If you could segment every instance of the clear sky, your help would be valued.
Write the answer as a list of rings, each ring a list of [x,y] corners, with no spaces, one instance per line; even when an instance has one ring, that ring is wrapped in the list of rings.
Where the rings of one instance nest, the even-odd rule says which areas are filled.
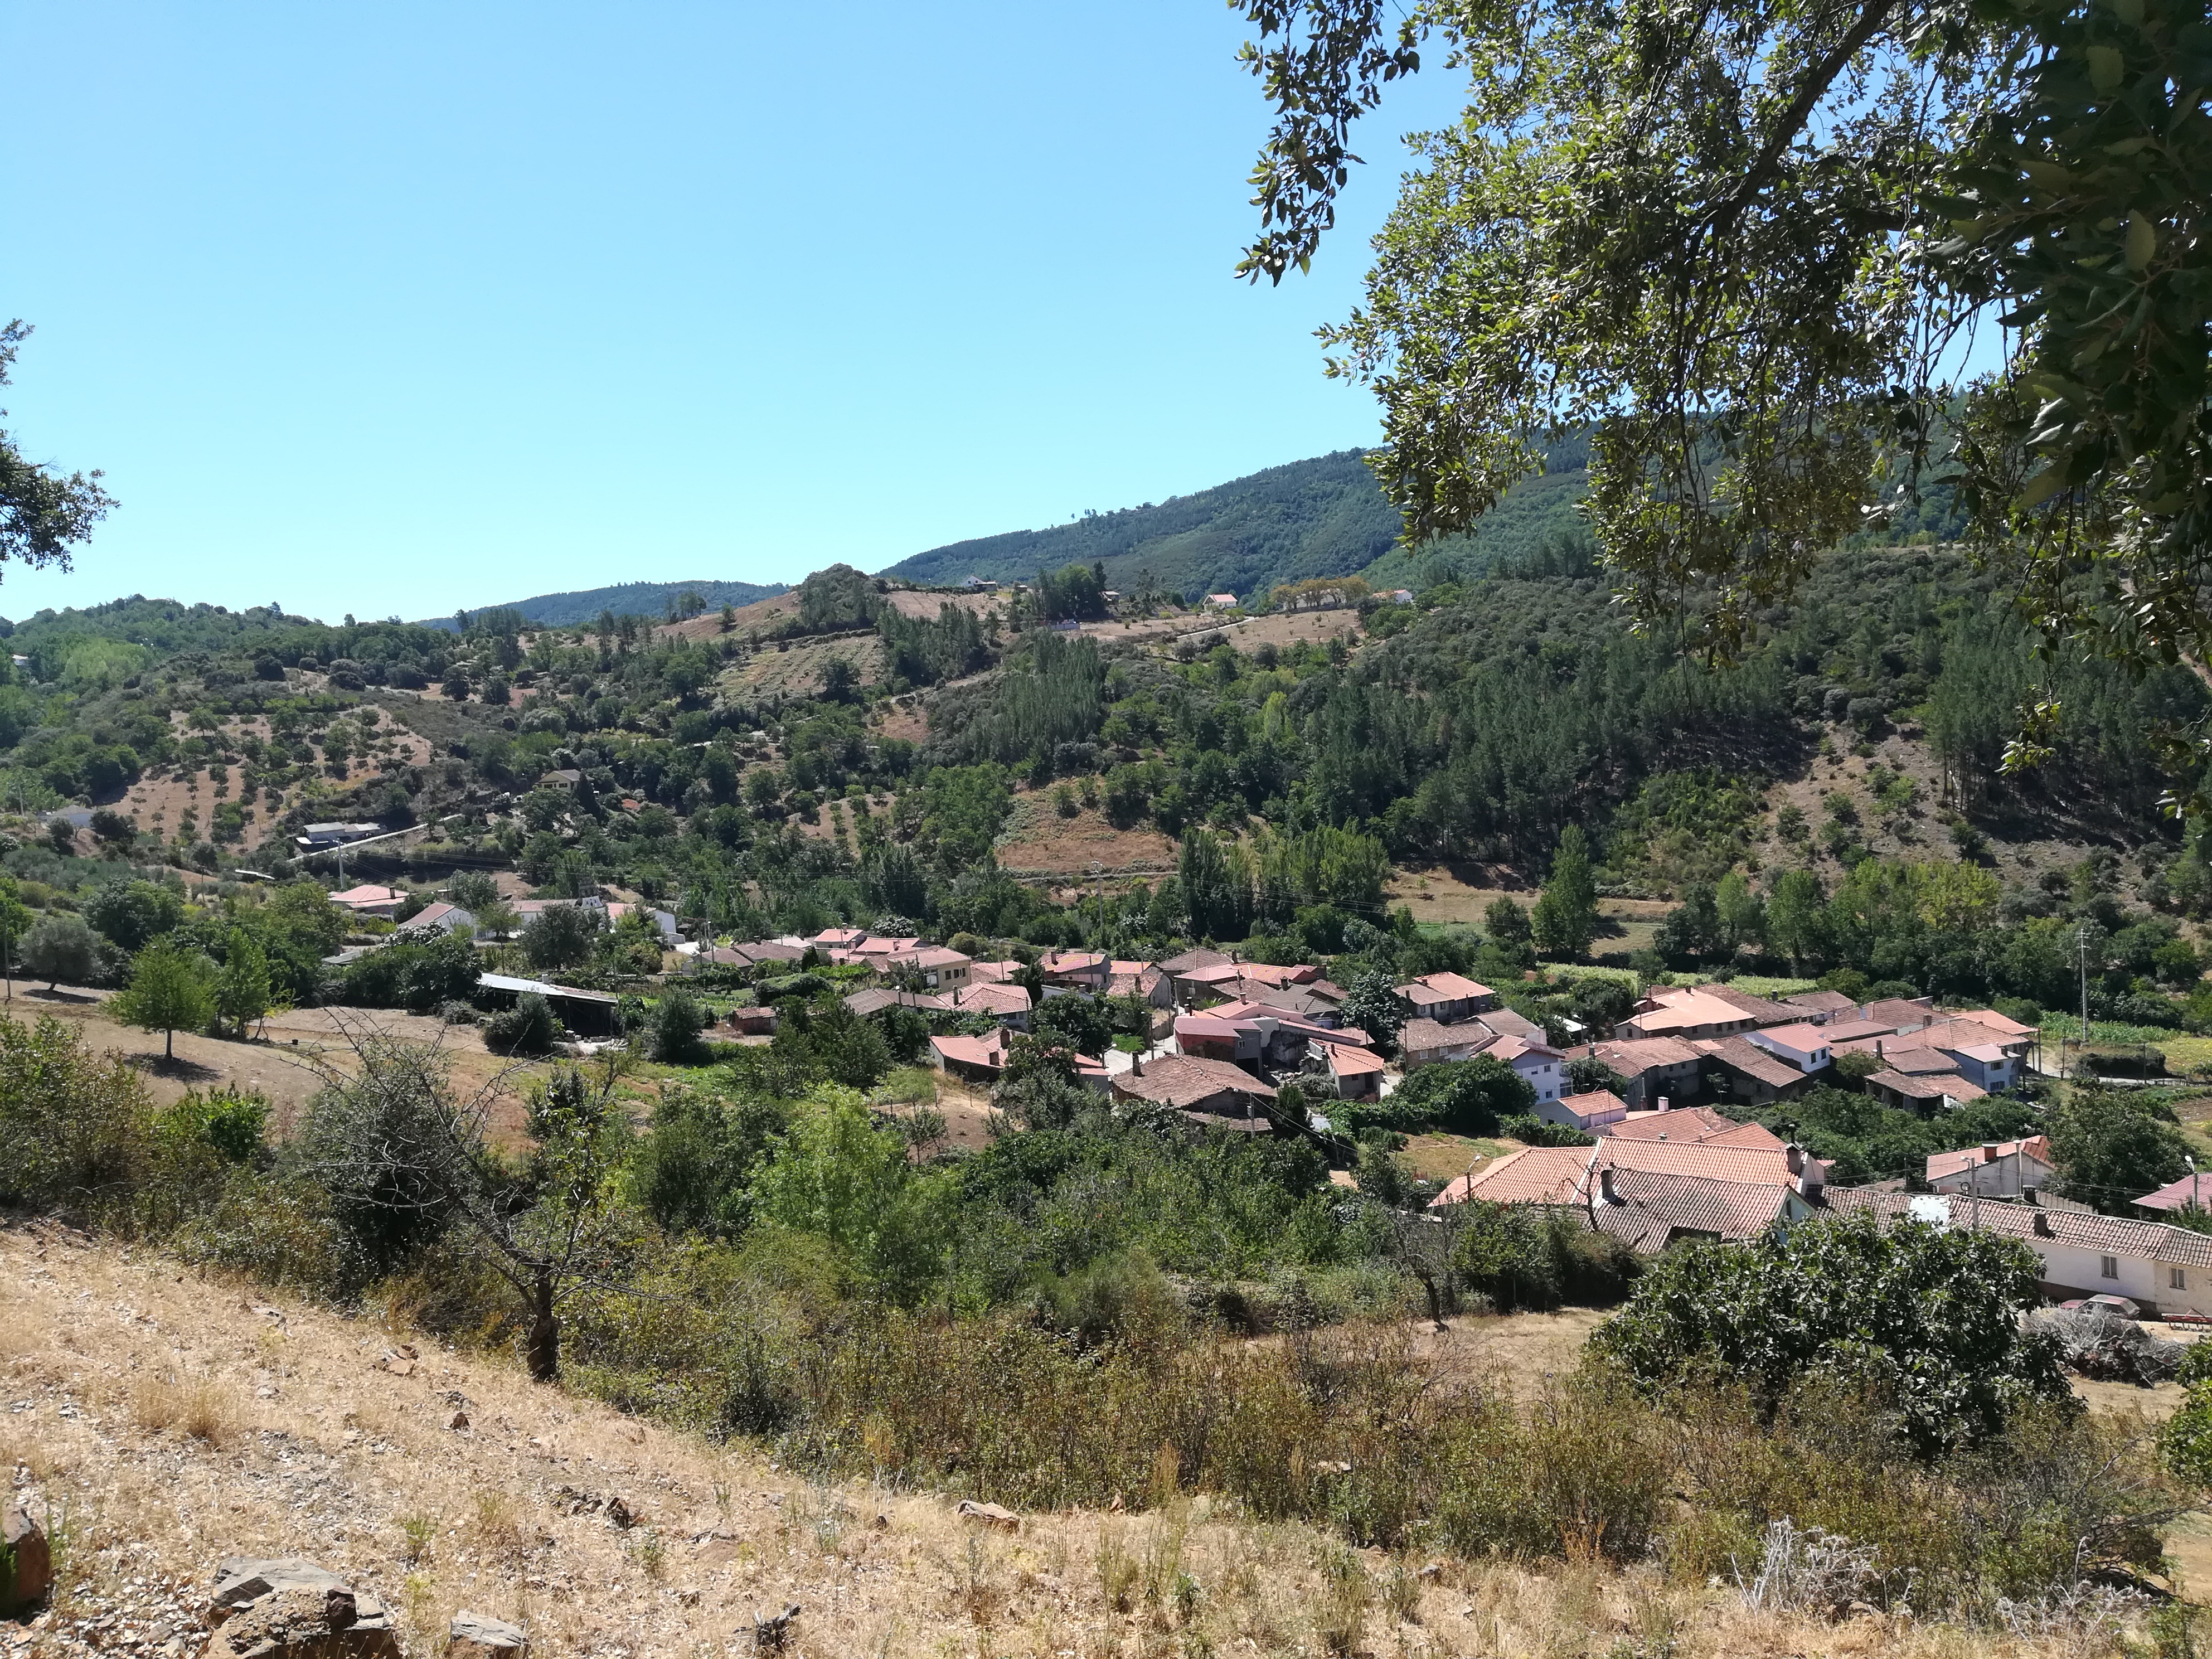
[[[555,590],[693,577],[787,581],[839,559],[871,570],[928,546],[1186,492],[1292,459],[1375,441],[1372,400],[1322,376],[1313,328],[1348,311],[1405,159],[1396,133],[1449,118],[1449,80],[1430,70],[1359,137],[1366,167],[1310,277],[1253,289],[1229,274],[1254,225],[1246,179],[1266,111],[1233,55],[1248,27],[1217,0],[1129,0],[1108,7],[975,0],[817,7],[659,3],[121,4],[90,0],[0,0],[0,131],[13,198],[0,252],[0,311],[35,325],[5,396],[9,427],[33,459],[105,471],[119,505],[66,576],[7,569],[0,614],[141,593],[316,613],[421,617]]]

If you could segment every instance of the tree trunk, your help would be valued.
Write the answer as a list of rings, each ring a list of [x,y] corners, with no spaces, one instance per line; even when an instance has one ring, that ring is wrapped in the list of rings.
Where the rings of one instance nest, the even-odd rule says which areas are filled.
[[[532,1380],[546,1383],[557,1378],[559,1365],[559,1325],[554,1313],[554,1280],[550,1267],[538,1270],[532,1291],[532,1319],[526,1342],[526,1358]]]
[[[165,1060],[173,1060],[173,1029],[165,1030]]]

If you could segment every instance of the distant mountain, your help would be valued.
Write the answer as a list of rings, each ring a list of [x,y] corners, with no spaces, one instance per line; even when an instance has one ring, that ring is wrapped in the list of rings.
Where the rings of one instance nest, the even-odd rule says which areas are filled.
[[[1517,488],[1474,536],[1448,538],[1409,557],[1394,549],[1402,522],[1356,449],[1277,466],[1193,495],[1089,516],[1066,525],[970,539],[913,556],[878,573],[929,586],[955,586],[971,575],[994,580],[1018,579],[1073,562],[1104,564],[1109,586],[1128,592],[1144,570],[1165,591],[1187,595],[1227,591],[1249,600],[1282,582],[1372,571],[1400,583],[1433,559],[1448,558],[1468,573],[1575,523],[1571,507],[1581,498],[1583,453],[1577,447],[1553,456],[1554,471]]]
[[[665,583],[633,582],[588,590],[546,594],[495,605],[464,607],[472,614],[478,610],[504,608],[518,611],[528,620],[550,627],[568,627],[596,617],[603,611],[660,618],[671,600],[688,592],[697,593],[710,609],[744,605],[787,592],[786,584],[758,584],[739,581],[692,580]],[[422,619],[422,625],[451,629],[456,626],[451,617]]]

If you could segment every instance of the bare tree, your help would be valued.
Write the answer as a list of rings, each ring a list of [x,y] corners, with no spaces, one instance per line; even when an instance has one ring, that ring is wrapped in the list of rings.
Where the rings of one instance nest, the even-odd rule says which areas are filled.
[[[397,1232],[400,1247],[436,1227],[459,1228],[522,1299],[526,1319],[526,1357],[533,1380],[551,1381],[560,1371],[560,1306],[577,1286],[604,1273],[625,1223],[611,1181],[623,1153],[627,1125],[617,1094],[617,1066],[611,1060],[591,1075],[569,1065],[523,1090],[531,1147],[519,1162],[501,1158],[489,1144],[487,1132],[493,1107],[513,1096],[519,1066],[507,1067],[466,1097],[455,1089],[451,1055],[438,1044],[411,1041],[363,1024],[343,1027],[353,1066],[316,1063],[325,1082],[303,1124],[299,1156],[363,1233],[383,1238]]]

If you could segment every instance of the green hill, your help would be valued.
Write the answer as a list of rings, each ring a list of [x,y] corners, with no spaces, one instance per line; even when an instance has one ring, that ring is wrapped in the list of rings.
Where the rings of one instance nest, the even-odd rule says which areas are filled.
[[[971,539],[912,556],[878,574],[927,586],[953,586],[969,577],[1018,579],[1073,562],[1104,564],[1109,585],[1128,591],[1146,571],[1162,589],[1185,595],[1230,591],[1249,599],[1285,581],[1365,572],[1389,586],[1409,585],[1437,558],[1448,560],[1468,574],[1540,543],[1548,532],[1572,526],[1572,505],[1582,497],[1583,453],[1577,445],[1553,455],[1554,471],[1517,488],[1474,536],[1449,538],[1410,556],[1395,546],[1402,523],[1357,450],[1347,450],[1269,469],[1193,495],[1089,516],[1064,526]]]
[[[606,611],[659,618],[673,599],[686,592],[696,592],[710,609],[745,605],[787,592],[785,583],[760,584],[741,581],[692,580],[659,583],[634,582],[592,589],[539,595],[496,606],[469,607],[472,610],[507,609],[519,612],[526,620],[552,627],[574,626]],[[452,629],[455,625],[451,617],[425,618],[422,625]]]

